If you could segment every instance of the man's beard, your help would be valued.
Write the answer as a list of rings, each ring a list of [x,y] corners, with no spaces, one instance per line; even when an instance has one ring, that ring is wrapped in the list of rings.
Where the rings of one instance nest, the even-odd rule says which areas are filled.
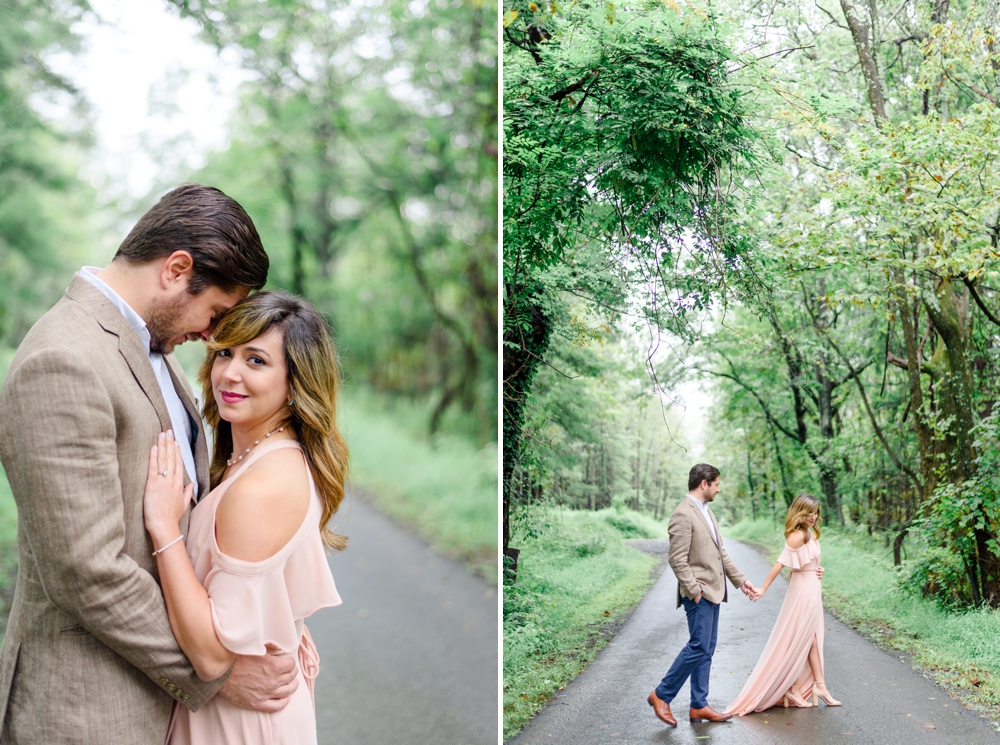
[[[150,351],[161,354],[166,354],[172,351],[173,347],[170,340],[180,335],[181,331],[177,327],[177,322],[183,311],[186,304],[184,295],[153,305],[147,310],[146,326],[150,336]]]

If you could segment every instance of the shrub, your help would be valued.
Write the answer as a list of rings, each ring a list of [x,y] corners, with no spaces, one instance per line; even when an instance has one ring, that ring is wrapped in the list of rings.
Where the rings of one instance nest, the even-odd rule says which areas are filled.
[[[638,514],[631,512],[627,512],[613,511],[608,513],[605,517],[606,522],[626,536],[628,538],[651,538],[655,535],[641,522]]]

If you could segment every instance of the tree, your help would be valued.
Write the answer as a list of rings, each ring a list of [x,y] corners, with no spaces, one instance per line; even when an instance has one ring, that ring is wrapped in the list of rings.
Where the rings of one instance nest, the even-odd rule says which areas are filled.
[[[729,78],[733,57],[706,15],[651,3],[618,13],[612,4],[588,2],[539,6],[532,2],[512,6],[504,15],[505,109],[504,192],[504,358],[503,399],[505,552],[510,538],[511,478],[523,453],[522,427],[535,376],[555,332],[594,337],[586,323],[567,315],[564,297],[585,297],[589,317],[617,320],[639,291],[638,313],[652,326],[689,334],[689,316],[707,308],[712,298],[759,292],[749,243],[729,228],[744,173],[753,162],[756,135],[747,122],[743,91]]]
[[[389,0],[369,6],[340,2],[283,2],[174,0],[181,12],[197,19],[217,46],[237,48],[257,81],[243,98],[232,154],[212,161],[216,171],[234,171],[252,162],[260,171],[255,180],[265,191],[247,197],[261,201],[268,220],[284,227],[276,269],[281,283],[316,300],[349,338],[343,343],[377,388],[415,395],[435,394],[429,429],[437,430],[446,411],[458,405],[481,421],[480,439],[495,437],[496,298],[497,214],[497,98],[496,29],[491,25],[488,4],[435,2],[420,5]],[[353,271],[354,287],[345,287],[336,274]],[[366,306],[360,310],[344,294]]]
[[[64,290],[63,263],[72,249],[76,257],[84,256],[90,243],[83,227],[90,193],[67,166],[75,147],[86,144],[85,103],[72,84],[52,71],[46,61],[46,55],[61,50],[74,50],[79,42],[71,31],[71,24],[89,8],[85,2],[57,3],[16,0],[0,5],[0,211],[0,335],[7,344],[16,345],[34,321]],[[58,98],[77,112],[82,121],[79,130],[60,129],[45,121],[31,104],[31,96]]]

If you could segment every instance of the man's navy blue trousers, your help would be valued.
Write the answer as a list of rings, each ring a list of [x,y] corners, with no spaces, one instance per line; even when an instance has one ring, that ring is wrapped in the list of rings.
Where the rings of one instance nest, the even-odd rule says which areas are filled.
[[[691,708],[698,709],[707,706],[711,661],[716,647],[720,605],[711,603],[702,597],[699,603],[682,596],[681,600],[687,616],[690,638],[687,644],[676,657],[668,672],[656,689],[656,694],[663,702],[671,703],[685,682],[690,676]]]

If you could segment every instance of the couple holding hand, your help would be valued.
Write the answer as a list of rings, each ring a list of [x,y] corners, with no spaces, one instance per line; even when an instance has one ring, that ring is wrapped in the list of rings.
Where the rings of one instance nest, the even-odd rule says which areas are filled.
[[[819,501],[807,494],[795,498],[786,517],[786,545],[759,590],[740,572],[723,548],[721,534],[709,506],[719,491],[719,470],[709,464],[698,464],[690,470],[687,495],[673,511],[669,524],[669,563],[678,580],[678,606],[686,611],[690,638],[663,679],[647,700],[658,718],[673,727],[678,724],[669,706],[685,681],[690,678],[691,702],[690,722],[719,722],[778,705],[811,708],[821,699],[829,706],[839,706],[826,689],[824,680],[823,647],[824,638],[819,537]],[[735,701],[721,713],[708,705],[708,688],[712,657],[716,647],[720,604],[727,601],[726,576],[753,601],[762,597],[785,565],[791,569],[788,587],[776,624],[754,670]]]

